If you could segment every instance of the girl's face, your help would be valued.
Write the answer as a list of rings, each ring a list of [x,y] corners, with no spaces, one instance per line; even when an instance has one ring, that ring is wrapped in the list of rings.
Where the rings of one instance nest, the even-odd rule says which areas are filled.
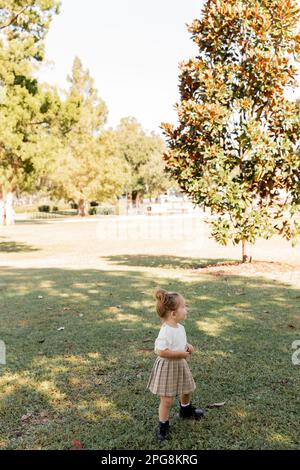
[[[186,305],[185,300],[182,296],[180,299],[180,304],[176,311],[172,312],[172,318],[177,322],[179,322],[186,319],[187,317],[187,309]]]

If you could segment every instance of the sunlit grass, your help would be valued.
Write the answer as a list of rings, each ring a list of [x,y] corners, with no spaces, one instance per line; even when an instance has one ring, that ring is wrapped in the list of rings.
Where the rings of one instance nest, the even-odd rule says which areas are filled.
[[[164,255],[135,255],[105,254],[105,260],[96,255],[97,268],[84,268],[84,258],[76,260],[78,267],[63,266],[74,228],[55,226],[64,241],[51,246],[51,229],[48,236],[44,225],[36,225],[34,230],[43,230],[43,237],[35,245],[28,236],[6,247],[6,267],[14,260],[36,260],[45,264],[44,255],[56,257],[60,267],[7,267],[2,269],[0,276],[1,309],[0,314],[0,339],[6,342],[7,364],[0,367],[0,449],[70,449],[75,438],[87,449],[159,449],[155,436],[157,420],[158,399],[145,389],[154,360],[153,345],[160,326],[154,307],[153,290],[158,286],[183,293],[190,311],[185,324],[189,342],[195,346],[195,353],[189,360],[197,386],[193,399],[194,404],[207,408],[206,418],[199,422],[180,422],[176,417],[178,403],[175,399],[171,414],[172,439],[163,445],[163,449],[299,449],[299,367],[291,365],[292,342],[300,338],[300,324],[299,311],[300,285],[297,273],[268,273],[264,275],[203,274],[192,269],[197,265],[214,263],[217,259]],[[226,402],[223,407],[209,409],[208,404]],[[88,231],[82,228],[82,243]],[[77,233],[76,246],[78,250],[80,238]],[[218,263],[230,260],[224,256]],[[27,251],[28,246],[39,251]]]

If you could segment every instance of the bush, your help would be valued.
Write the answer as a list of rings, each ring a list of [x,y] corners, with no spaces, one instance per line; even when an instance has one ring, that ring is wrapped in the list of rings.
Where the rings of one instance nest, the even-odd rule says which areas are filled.
[[[53,212],[57,212],[58,211],[58,207],[57,206],[53,206],[52,210]]]
[[[70,205],[71,209],[73,209],[78,210],[78,206],[79,207],[77,203],[73,202],[71,202]]]
[[[96,207],[99,206],[99,203],[95,201],[91,201],[93,202],[90,202],[90,206],[92,207]]]
[[[98,207],[97,212],[97,214],[104,215],[113,215],[114,213],[114,208],[112,207],[105,207],[101,206],[103,207]]]
[[[50,206],[48,205],[41,205],[43,206],[39,206],[38,209],[39,212],[50,212]]]
[[[97,214],[97,210],[96,207],[91,207],[88,212],[90,216],[91,215],[95,215]]]

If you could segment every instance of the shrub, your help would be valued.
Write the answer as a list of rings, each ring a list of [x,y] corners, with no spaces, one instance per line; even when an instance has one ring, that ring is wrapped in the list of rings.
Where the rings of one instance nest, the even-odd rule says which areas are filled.
[[[39,212],[50,212],[50,206],[48,205],[41,205],[43,206],[39,206],[38,209]]]
[[[88,212],[90,216],[91,215],[95,215],[97,214],[97,210],[96,207],[91,207]]]

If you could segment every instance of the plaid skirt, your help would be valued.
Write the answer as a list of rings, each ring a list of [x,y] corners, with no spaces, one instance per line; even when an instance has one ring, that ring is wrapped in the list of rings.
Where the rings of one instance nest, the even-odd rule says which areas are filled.
[[[196,387],[192,374],[186,360],[184,359],[170,359],[158,357],[155,362],[148,382],[147,387],[152,393],[161,396],[173,396],[190,393],[194,391]]]

